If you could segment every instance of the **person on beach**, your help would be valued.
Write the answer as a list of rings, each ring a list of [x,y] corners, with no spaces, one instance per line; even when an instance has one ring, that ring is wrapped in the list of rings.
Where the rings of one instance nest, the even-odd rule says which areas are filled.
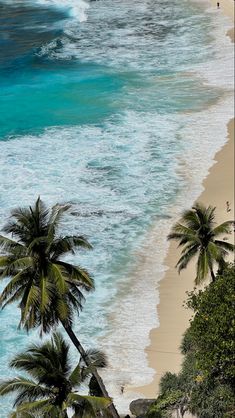
[[[221,8],[220,7],[220,3],[218,1],[217,3],[217,9]]]
[[[226,208],[227,212],[230,212],[231,210],[229,201],[226,201]]]

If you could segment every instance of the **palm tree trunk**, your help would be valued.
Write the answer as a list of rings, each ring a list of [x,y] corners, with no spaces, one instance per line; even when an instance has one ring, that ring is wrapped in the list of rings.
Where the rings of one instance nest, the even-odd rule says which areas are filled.
[[[89,366],[91,365],[89,358],[88,358],[84,349],[74,333],[72,329],[68,324],[64,323],[62,323],[63,326],[69,337],[79,352],[86,365]],[[109,396],[105,386],[102,379],[99,374],[98,375],[97,369],[94,369],[92,373],[94,377],[95,377],[97,381],[101,391],[102,391],[103,397],[111,399]],[[113,403],[111,403],[110,407],[109,405],[109,410],[113,418],[120,418],[118,413]]]
[[[212,266],[209,266],[211,276],[212,282],[215,282],[216,277],[213,271],[213,270]]]

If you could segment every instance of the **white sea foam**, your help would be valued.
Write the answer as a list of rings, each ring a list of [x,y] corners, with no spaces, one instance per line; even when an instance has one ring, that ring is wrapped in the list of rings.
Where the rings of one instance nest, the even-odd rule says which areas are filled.
[[[223,34],[231,27],[230,19],[221,14],[216,13],[215,8],[208,8],[205,15],[204,9],[189,19],[188,15],[180,15],[181,10],[174,7],[175,21],[177,32],[171,27],[169,19],[163,19],[157,7],[152,11],[150,7],[145,4],[146,14],[140,18],[144,4],[138,0],[135,4],[135,13],[132,9],[133,19],[127,24],[126,19],[130,9],[133,5],[132,1],[128,0],[123,4],[122,0],[117,0],[115,9],[109,7],[109,3],[105,0],[101,3],[93,4],[90,10],[88,22],[82,28],[75,22],[65,23],[64,34],[61,38],[61,48],[56,51],[52,43],[43,46],[39,55],[45,55],[49,58],[67,60],[65,59],[77,58],[84,62],[90,62],[108,66],[117,70],[124,71],[122,69],[151,71],[156,70],[164,72],[176,67],[178,71],[189,71],[193,68],[200,75],[205,77],[205,72],[214,85],[231,87],[233,83],[231,61],[233,50],[231,43]],[[209,19],[213,18],[217,21],[211,29],[207,36],[214,36],[218,42],[198,42],[199,25],[209,26],[205,16]],[[221,76],[225,66],[231,71],[228,75]],[[151,22],[151,13],[158,17]]]
[[[94,241],[95,249],[89,258],[79,256],[78,260],[96,272],[97,291],[88,300],[82,319],[82,327],[74,327],[83,337],[83,341],[95,344],[96,339],[95,335],[104,335],[98,340],[100,345],[108,354],[111,367],[104,376],[110,390],[122,412],[126,412],[128,404],[135,394],[125,391],[124,395],[120,394],[120,386],[139,386],[151,381],[154,371],[148,368],[146,355],[142,349],[149,343],[149,330],[159,324],[155,308],[158,297],[156,289],[164,271],[163,262],[167,247],[166,237],[172,222],[176,220],[182,208],[189,207],[202,190],[202,181],[212,163],[214,155],[223,145],[225,140],[227,118],[232,117],[231,97],[204,111],[187,115],[181,114],[169,117],[152,114],[142,115],[140,120],[138,113],[128,112],[117,124],[112,121],[103,129],[96,127],[79,127],[47,129],[43,135],[36,137],[28,136],[2,143],[0,156],[1,178],[5,179],[1,186],[1,219],[16,203],[16,196],[20,196],[21,205],[28,205],[40,194],[47,203],[62,202],[67,201],[69,197],[73,204],[72,211],[80,210],[86,217],[72,218],[66,222],[66,230],[85,232],[91,239],[101,237]],[[140,199],[148,205],[146,193],[155,196],[159,203],[163,202],[172,184],[173,176],[179,187],[178,197],[173,206],[168,203],[163,203],[159,220],[156,219],[155,226],[145,237],[138,237],[138,224],[129,224],[127,232],[126,220],[145,215],[141,208]],[[123,244],[132,246],[132,263],[127,272],[117,267],[112,267],[114,253],[122,251]],[[144,167],[149,157],[149,141],[154,141],[161,158]],[[112,169],[121,170],[117,178],[108,179],[108,171]],[[158,164],[163,164],[155,178],[154,167]],[[102,209],[104,215],[93,216],[92,213]],[[179,149],[173,147],[177,135]],[[94,324],[94,304],[96,313],[96,320]],[[12,171],[16,180],[12,184]],[[170,219],[164,219],[166,211]],[[167,172],[162,169],[167,163]],[[166,146],[165,138],[170,145]]]
[[[115,326],[115,332],[109,333],[106,340],[108,355],[115,370],[104,374],[105,380],[110,382],[110,387],[116,399],[120,412],[126,413],[129,405],[132,400],[143,395],[139,393],[135,393],[132,388],[145,385],[151,382],[155,371],[148,367],[146,352],[141,351],[139,347],[143,346],[147,347],[149,343],[149,330],[159,325],[156,309],[159,299],[158,290],[154,294],[153,289],[157,289],[164,272],[163,262],[167,249],[166,237],[172,224],[178,219],[183,209],[191,207],[193,203],[199,196],[203,190],[202,183],[214,161],[213,159],[216,153],[225,144],[227,133],[227,121],[233,117],[234,101],[232,91],[234,83],[233,72],[233,47],[229,38],[224,36],[231,23],[228,19],[222,16],[215,15],[214,11],[210,8],[207,13],[214,15],[214,30],[212,34],[215,38],[213,45],[214,54],[212,59],[197,65],[193,65],[193,70],[204,79],[205,84],[223,88],[224,96],[217,105],[196,113],[187,115],[188,123],[183,123],[183,127],[179,135],[186,144],[182,147],[181,156],[178,161],[181,174],[187,179],[187,185],[183,193],[179,193],[178,198],[173,207],[168,207],[167,212],[171,218],[167,222],[163,220],[156,221],[155,226],[146,237],[147,245],[143,245],[137,266],[131,276],[133,285],[130,293],[122,298],[116,307],[117,311],[114,322]],[[156,371],[161,374],[161,365],[157,363],[157,352],[156,354]],[[122,385],[127,387],[123,395],[119,392]],[[191,71],[190,65],[185,66],[185,71]]]
[[[183,21],[176,40],[175,34],[158,48],[166,49],[166,54],[161,56],[155,45],[155,36],[148,32],[145,37],[136,32],[132,24],[127,28],[111,30],[106,20],[112,22],[113,7],[103,12],[108,2],[99,2],[101,8],[90,10],[94,20],[97,11],[98,30],[88,21],[82,38],[78,32],[79,26],[74,19],[66,27],[60,51],[56,51],[56,42],[43,47],[40,54],[56,59],[76,57],[83,61],[89,61],[109,66],[118,71],[125,69],[140,70],[153,81],[150,72],[155,68],[162,69],[164,81],[164,70],[177,68],[179,77],[191,74],[206,85],[219,88],[221,100],[209,107],[195,111],[160,114],[154,108],[150,111],[152,103],[158,96],[153,84],[149,85],[149,92],[134,88],[127,91],[124,101],[126,107],[133,108],[104,122],[104,126],[86,126],[51,128],[38,136],[24,136],[0,143],[1,190],[1,218],[20,201],[22,206],[32,203],[39,193],[48,204],[70,200],[73,204],[72,212],[81,211],[84,217],[71,217],[65,227],[73,232],[84,232],[94,241],[95,249],[91,256],[81,255],[82,263],[96,273],[97,292],[89,298],[83,317],[83,324],[79,330],[85,341],[99,342],[99,346],[107,351],[111,365],[104,377],[120,411],[126,413],[129,402],[136,395],[126,391],[121,395],[120,386],[139,386],[151,381],[154,371],[148,367],[144,348],[149,343],[149,330],[159,324],[155,306],[159,299],[157,288],[164,271],[163,261],[167,248],[166,237],[172,224],[178,217],[182,209],[189,207],[202,191],[202,182],[213,162],[214,154],[225,144],[227,120],[232,116],[232,59],[233,49],[229,39],[224,36],[230,21],[209,9],[207,13],[214,18],[214,39],[198,52],[198,64],[192,54],[197,52],[197,38],[191,38],[189,27],[192,23],[188,18]],[[74,6],[78,2],[50,1],[51,5],[61,7]],[[188,57],[187,63],[175,53],[176,44]],[[114,12],[121,22],[125,11],[120,8]],[[151,220],[155,219],[154,226],[141,237],[143,229],[148,229]],[[138,112],[138,103],[146,103],[146,111]],[[168,20],[157,21],[167,28]],[[141,11],[148,3],[141,5],[142,9],[136,4],[136,10]],[[114,254],[119,254],[119,260],[114,262]],[[153,213],[160,205],[160,209],[154,218]],[[78,9],[72,11],[81,19],[82,13],[77,15]],[[7,325],[8,314],[2,318]],[[143,206],[151,207],[150,214]],[[125,258],[126,253],[130,259],[129,265]],[[94,305],[97,322],[94,324]],[[163,95],[167,96],[169,90],[165,89]],[[163,219],[166,212],[170,219]],[[127,8],[134,2],[126,2]],[[185,24],[189,32],[184,34]],[[139,226],[146,221],[145,228]],[[14,171],[14,184],[11,180]],[[126,263],[127,269],[121,268]],[[158,156],[151,158],[152,153]]]
[[[136,254],[136,265],[129,274],[131,281],[131,288],[123,292],[114,305],[110,308],[113,330],[107,334],[107,337],[100,340],[100,345],[105,347],[112,368],[104,373],[105,381],[109,383],[110,390],[118,405],[119,411],[125,414],[131,401],[142,394],[134,393],[131,388],[141,386],[151,382],[155,371],[149,368],[146,353],[141,349],[149,344],[149,331],[159,325],[156,306],[159,302],[158,287],[165,270],[163,263],[168,246],[166,239],[172,224],[177,220],[184,209],[190,208],[203,190],[202,183],[214,161],[213,160],[215,153],[224,145],[227,132],[227,120],[233,117],[232,97],[228,97],[215,106],[193,115],[188,115],[188,121],[180,134],[181,140],[184,144],[178,166],[182,176],[186,179],[186,186],[183,191],[179,193],[173,207],[167,207],[168,220],[156,220],[155,225],[144,238],[146,242]],[[157,373],[161,374],[161,365],[157,363],[157,352],[156,355],[156,365]],[[127,390],[122,395],[120,389],[123,384]],[[124,291],[126,278],[122,277]]]
[[[52,6],[54,7],[63,9],[68,11],[71,17],[74,18],[80,22],[83,22],[87,20],[87,12],[89,8],[89,4],[85,1],[83,0],[36,0],[36,3],[46,6]]]
[[[48,7],[52,7],[64,10],[66,12],[70,15],[70,17],[80,22],[80,23],[87,20],[87,13],[89,8],[89,4],[84,0],[0,0],[0,3],[8,4],[12,6],[29,5],[39,5]]]

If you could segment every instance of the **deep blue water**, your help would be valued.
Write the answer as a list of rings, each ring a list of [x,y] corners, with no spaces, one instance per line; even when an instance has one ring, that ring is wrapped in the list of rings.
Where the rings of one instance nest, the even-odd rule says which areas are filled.
[[[30,204],[39,194],[49,204],[72,202],[71,215],[64,226],[64,231],[85,234],[95,247],[91,253],[78,255],[76,259],[89,269],[95,277],[97,291],[88,299],[79,328],[83,341],[95,344],[98,338],[110,332],[110,341],[116,341],[121,331],[125,336],[133,332],[132,338],[140,338],[144,347],[148,332],[156,320],[152,315],[156,297],[153,292],[161,273],[167,233],[175,216],[195,198],[215,152],[223,144],[227,115],[220,112],[221,121],[216,126],[213,110],[227,96],[230,87],[221,82],[220,71],[224,70],[224,56],[231,48],[226,39],[219,45],[213,32],[227,23],[202,3],[183,1],[126,0],[85,2],[72,0],[5,1],[0,0],[0,11],[0,225],[3,225],[11,209],[16,206]],[[16,330],[20,312],[13,306],[1,312],[1,376],[6,377],[13,373],[6,364],[13,354],[38,336],[34,333],[26,338],[23,331]],[[145,275],[146,286],[137,291],[143,277],[133,279],[133,273],[140,262],[139,252],[146,248],[153,225],[159,225],[159,235],[156,239],[156,277],[152,278],[152,271]],[[140,296],[139,307],[146,299],[146,323],[139,328],[131,326],[132,308]],[[137,361],[133,353],[128,352],[125,358],[135,385],[140,377],[133,374],[133,366],[129,361]],[[0,407],[0,417],[5,418],[12,403],[8,398]],[[125,319],[122,331],[114,320],[120,308]],[[113,362],[118,362],[118,350],[111,350],[110,355]],[[211,137],[204,128],[207,124],[211,125]],[[230,83],[230,71],[225,82]],[[136,308],[135,316],[141,315]]]

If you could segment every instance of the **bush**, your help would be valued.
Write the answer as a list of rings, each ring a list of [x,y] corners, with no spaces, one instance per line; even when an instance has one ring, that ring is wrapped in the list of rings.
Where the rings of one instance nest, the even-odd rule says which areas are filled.
[[[148,411],[147,418],[165,418],[170,416],[173,410],[180,410],[182,416],[187,409],[199,418],[231,418],[235,416],[234,394],[235,380],[234,344],[235,338],[235,319],[234,315],[235,301],[235,274],[234,266],[224,266],[224,271],[217,275],[215,282],[211,283],[205,290],[191,292],[186,305],[194,311],[194,316],[190,322],[190,326],[183,336],[181,347],[181,351],[184,356],[181,372],[177,375],[167,372],[160,381],[160,395]]]
[[[235,364],[234,360],[235,322],[234,310],[235,306],[235,296],[234,292],[235,286],[235,275],[234,266],[226,268],[222,275],[217,276],[216,281],[210,284],[205,291],[200,291],[191,293],[187,305],[194,310],[195,314],[190,326],[190,335],[195,350],[197,362],[199,367],[206,376],[211,377],[218,378],[221,383],[235,385]]]

